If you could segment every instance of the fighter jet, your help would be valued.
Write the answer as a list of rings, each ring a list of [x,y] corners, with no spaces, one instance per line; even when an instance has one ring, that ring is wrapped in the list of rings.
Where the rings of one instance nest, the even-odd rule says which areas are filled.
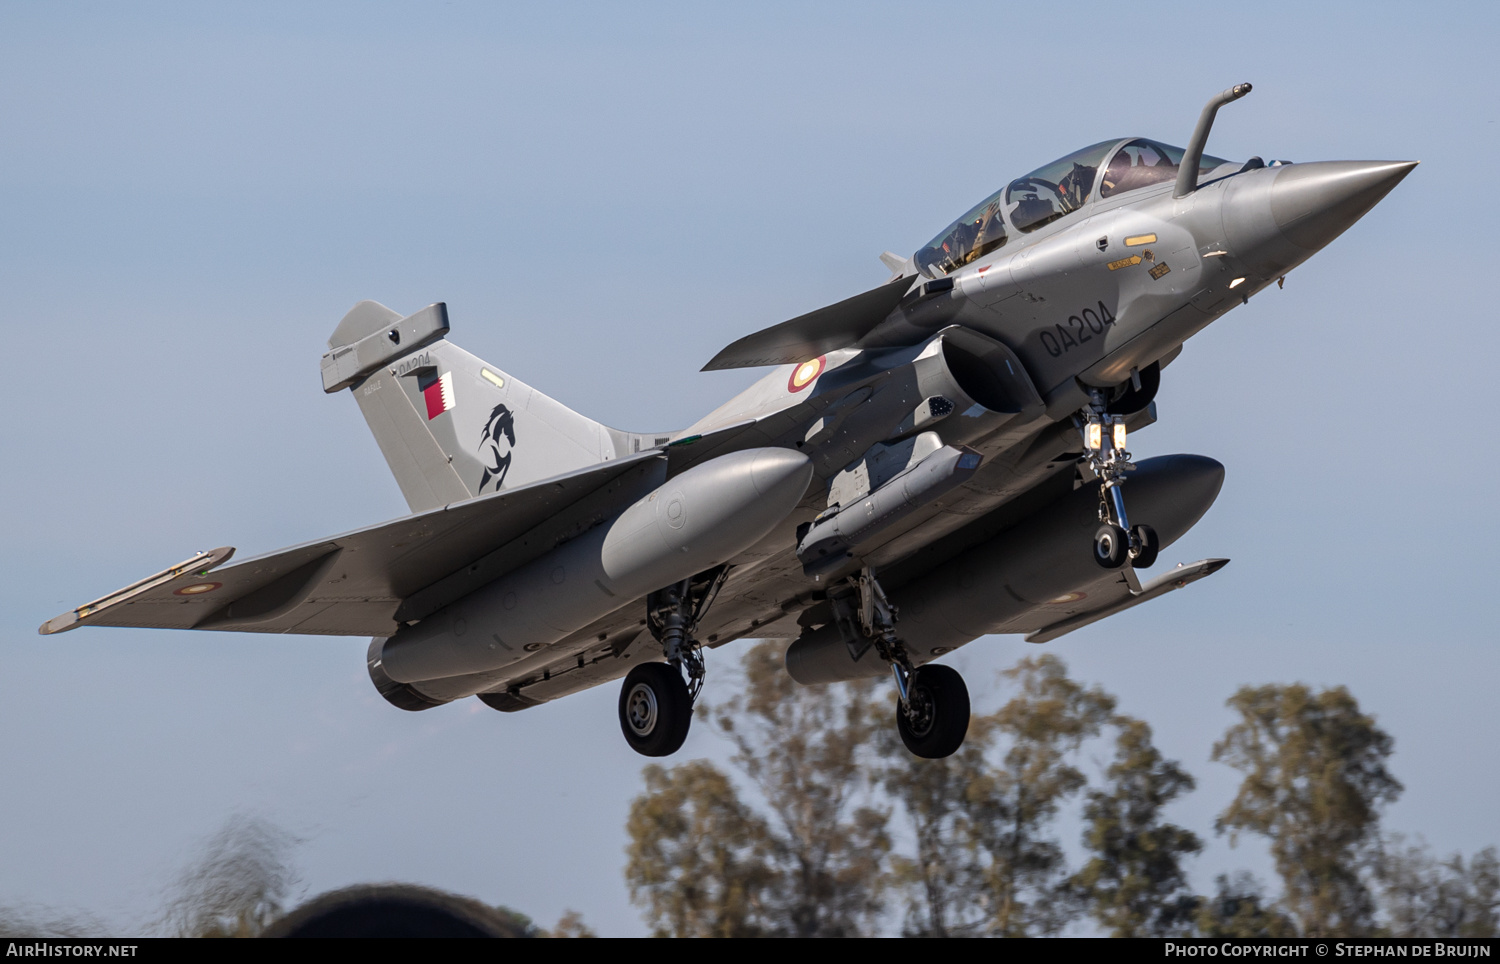
[[[90,625],[370,636],[367,667],[376,689],[397,708],[423,711],[472,696],[500,711],[515,712],[620,678],[619,719],[626,743],[646,756],[667,756],[683,745],[705,677],[706,652],[742,638],[787,638],[786,670],[803,685],[891,675],[898,695],[895,725],[915,756],[941,758],[960,747],[971,717],[965,681],[939,658],[986,634],[1018,634],[1039,644],[1214,574],[1228,560],[1206,559],[1144,579],[1141,575],[1212,506],[1224,478],[1221,463],[1186,453],[1133,461],[1126,440],[1157,419],[1153,396],[1186,340],[1297,267],[1363,216],[1415,167],[1415,161],[1231,162],[1203,153],[1218,108],[1251,91],[1244,83],[1209,100],[1185,149],[1140,136],[1100,141],[1005,183],[910,256],[881,255],[892,276],[874,289],[739,339],[711,359],[705,371],[775,365],[760,381],[686,429],[645,435],[603,426],[451,343],[443,303],[404,316],[371,300],[358,303],[336,326],[320,365],[325,392],[353,394],[413,514],[228,565],[233,548],[209,550],[46,622],[44,635]]]

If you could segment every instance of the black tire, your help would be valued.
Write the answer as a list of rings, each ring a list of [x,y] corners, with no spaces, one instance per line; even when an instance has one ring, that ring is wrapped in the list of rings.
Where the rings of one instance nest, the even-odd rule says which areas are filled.
[[[1154,529],[1147,525],[1136,525],[1131,530],[1140,546],[1132,561],[1132,566],[1142,568],[1148,568],[1156,562],[1160,548],[1160,540]]]
[[[914,756],[927,759],[937,759],[950,756],[962,745],[970,720],[970,700],[966,685],[958,672],[947,665],[932,664],[916,669],[908,689],[912,710],[910,715],[897,706],[897,726],[903,743]]]
[[[1093,553],[1096,563],[1106,569],[1117,569],[1123,566],[1128,559],[1129,541],[1125,531],[1112,523],[1106,523],[1099,526],[1094,536],[1093,545]]]
[[[619,701],[619,716],[623,735],[631,748],[642,755],[654,757],[667,756],[677,751],[686,739],[691,724],[692,704],[687,687],[679,671],[668,663],[650,662],[636,665],[626,677],[622,685]]]

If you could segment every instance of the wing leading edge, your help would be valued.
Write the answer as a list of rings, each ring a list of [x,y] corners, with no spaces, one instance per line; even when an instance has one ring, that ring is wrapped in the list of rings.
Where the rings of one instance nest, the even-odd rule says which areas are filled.
[[[666,478],[667,460],[658,449],[541,481],[248,559],[222,569],[235,550],[227,547],[202,553],[43,623],[38,632],[48,636],[86,625],[389,637],[403,621],[419,619],[591,527]]]

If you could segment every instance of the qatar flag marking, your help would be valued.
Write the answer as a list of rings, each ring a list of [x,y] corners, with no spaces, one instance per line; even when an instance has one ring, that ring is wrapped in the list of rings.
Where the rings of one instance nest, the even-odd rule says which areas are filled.
[[[424,389],[423,393],[426,403],[428,420],[433,419],[438,415],[451,410],[455,407],[451,376],[451,372],[443,372],[438,379]]]

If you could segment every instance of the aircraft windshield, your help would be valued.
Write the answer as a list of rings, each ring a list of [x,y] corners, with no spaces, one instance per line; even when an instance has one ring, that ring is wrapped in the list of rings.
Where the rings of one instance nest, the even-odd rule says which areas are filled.
[[[1002,192],[997,192],[976,206],[955,222],[916,255],[917,266],[929,277],[947,273],[1003,246],[1008,241],[1004,224],[1000,214]]]
[[[1163,182],[1176,180],[1184,149],[1144,139],[1136,139],[1126,144],[1117,151],[1107,167],[1099,192],[1101,197],[1108,197]],[[1214,169],[1229,162],[1219,158],[1203,155],[1199,168],[1200,178]]]
[[[1042,167],[1010,183],[1004,191],[1006,210],[1014,227],[1020,232],[1029,232],[1075,211],[1089,200],[1096,174],[1109,148],[1117,141],[1107,141],[1085,148]]]
[[[1008,214],[1012,225],[1021,232],[1028,232],[1078,209],[1089,199],[1097,171],[1109,147],[1118,141],[1110,141],[1091,146],[1045,166],[1017,180],[978,204],[917,253],[916,261],[920,270],[930,278],[950,272],[1003,246],[1008,239],[1002,213]]]
[[[1044,166],[1013,182],[975,206],[914,256],[921,273],[931,278],[946,274],[1002,247],[1008,239],[1003,213],[1014,230],[1025,234],[1076,211],[1090,200],[1097,174],[1117,139],[1092,145]],[[1175,180],[1184,149],[1145,139],[1134,139],[1118,149],[1110,159],[1098,191],[1103,198],[1155,184]],[[1219,158],[1203,155],[1200,177],[1229,162]]]

